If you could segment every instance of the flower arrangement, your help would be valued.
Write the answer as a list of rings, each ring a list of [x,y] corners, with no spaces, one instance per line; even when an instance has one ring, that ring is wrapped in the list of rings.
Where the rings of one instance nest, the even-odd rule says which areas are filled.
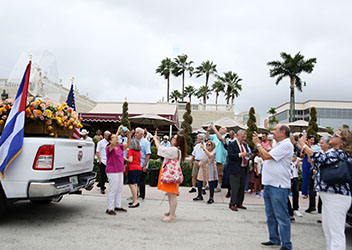
[[[51,136],[57,135],[56,130],[71,130],[71,131],[75,128],[82,128],[83,126],[80,119],[77,114],[72,108],[68,107],[66,103],[63,103],[60,105],[50,100],[46,100],[39,98],[35,98],[31,96],[28,98],[25,113],[25,122],[26,126],[29,124],[33,123],[45,125],[45,130]],[[13,99],[8,99],[0,103],[0,126],[3,126],[13,105],[14,101]]]

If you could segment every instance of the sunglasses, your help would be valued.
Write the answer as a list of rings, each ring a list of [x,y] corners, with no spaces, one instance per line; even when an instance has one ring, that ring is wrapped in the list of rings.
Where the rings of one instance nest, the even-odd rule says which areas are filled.
[[[213,146],[211,145],[213,144],[210,143],[206,144],[206,146]]]
[[[335,132],[333,135],[333,137],[337,137],[342,138],[342,136]]]

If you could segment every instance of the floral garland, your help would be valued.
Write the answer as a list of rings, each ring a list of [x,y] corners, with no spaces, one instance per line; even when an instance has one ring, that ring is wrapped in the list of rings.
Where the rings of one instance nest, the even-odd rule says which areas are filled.
[[[27,103],[25,113],[26,119],[26,123],[34,121],[39,122],[44,122],[48,127],[46,129],[50,131],[53,130],[53,124],[56,123],[59,127],[66,128],[71,130],[75,128],[82,128],[81,120],[76,112],[72,108],[68,107],[66,103],[63,103],[60,105],[50,100],[44,100],[39,98],[29,97]],[[7,100],[0,102],[0,125],[4,124],[14,103],[14,99],[7,99]]]

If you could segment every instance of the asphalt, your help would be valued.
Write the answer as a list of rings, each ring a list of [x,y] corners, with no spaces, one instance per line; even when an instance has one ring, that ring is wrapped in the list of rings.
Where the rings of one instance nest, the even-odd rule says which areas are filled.
[[[233,212],[228,207],[228,200],[225,196],[226,190],[215,194],[215,203],[210,205],[206,204],[207,196],[203,202],[194,202],[195,193],[188,193],[189,188],[181,187],[178,199],[177,218],[176,223],[166,223],[160,222],[164,212],[168,207],[168,203],[164,193],[153,187],[147,186],[146,199],[140,202],[140,208],[128,209],[128,213],[118,213],[115,217],[105,214],[107,195],[100,194],[99,189],[95,188],[91,191],[84,191],[82,195],[66,195],[61,202],[47,205],[36,205],[25,201],[17,203],[9,209],[7,216],[0,221],[0,250],[17,249],[125,249],[237,249],[243,250],[262,249],[260,243],[268,240],[268,235],[263,202],[263,198],[256,198],[246,193],[244,204],[249,209]],[[325,249],[325,242],[321,226],[316,222],[320,217],[318,213],[307,214],[303,211],[307,206],[307,200],[302,199],[300,203],[302,208],[303,217],[298,217],[292,224],[292,237],[293,249],[310,250]],[[123,191],[122,206],[126,208],[130,194],[128,187],[124,186]],[[348,249],[352,249],[352,227],[346,226],[346,232],[348,239]]]

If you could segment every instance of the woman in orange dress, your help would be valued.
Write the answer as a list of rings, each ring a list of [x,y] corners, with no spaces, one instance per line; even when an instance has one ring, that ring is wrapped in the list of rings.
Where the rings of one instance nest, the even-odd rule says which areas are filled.
[[[187,150],[187,146],[185,137],[181,134],[177,134],[171,138],[171,147],[162,147],[156,132],[153,139],[158,150],[158,155],[164,158],[163,166],[169,159],[179,159],[184,162]],[[160,179],[162,168],[161,166],[158,183],[158,189],[166,192],[168,197],[169,205],[169,210],[165,213],[165,217],[161,220],[164,222],[172,222],[176,221],[176,213],[175,215],[177,204],[178,184],[173,184],[161,183]]]

